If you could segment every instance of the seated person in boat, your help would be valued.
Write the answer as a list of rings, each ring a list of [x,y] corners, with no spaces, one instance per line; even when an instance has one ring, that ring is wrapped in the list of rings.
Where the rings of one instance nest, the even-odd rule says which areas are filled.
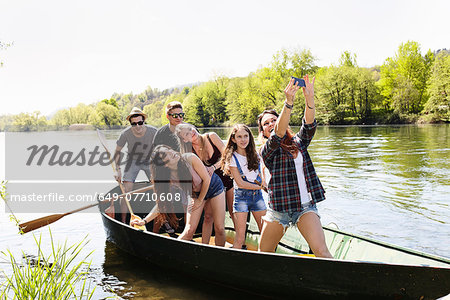
[[[269,207],[266,214],[263,218],[263,225],[259,247],[259,251],[274,252],[277,245],[283,236],[286,228],[290,225],[297,227],[309,245],[314,254],[319,257],[332,258],[326,244],[323,230],[315,203],[325,200],[324,190],[316,173],[309,155],[307,149],[314,135],[316,128],[314,96],[314,77],[311,83],[309,77],[304,76],[305,86],[303,92],[305,99],[305,110],[302,127],[298,133],[294,135],[288,127],[296,93],[300,87],[292,77],[284,91],[286,97],[283,109],[279,117],[269,113],[265,113],[258,119],[264,135],[268,139],[262,147],[261,153],[265,166],[269,169],[271,176],[268,186],[269,194]]]
[[[134,107],[126,119],[132,125],[122,131],[116,143],[116,147],[114,157],[117,168],[114,176],[117,181],[123,181],[124,192],[128,192],[132,190],[136,177],[141,170],[144,171],[149,180],[151,179],[151,173],[149,165],[151,151],[156,130],[155,126],[145,125],[145,121],[147,116],[141,109]],[[120,199],[121,217],[122,222],[126,222],[126,217],[127,207],[124,199]],[[127,145],[127,158],[125,162],[122,162],[122,150],[125,145]],[[124,165],[124,172],[122,177],[121,165]]]
[[[215,238],[215,245],[220,246],[225,246],[225,231],[224,227],[225,213],[225,204],[224,189],[221,179],[211,170],[209,172],[200,159],[193,153],[188,153],[182,154],[174,150],[167,146],[159,145],[154,150],[152,154],[151,164],[154,176],[153,179],[155,191],[158,196],[162,195],[161,191],[167,191],[170,185],[178,185],[180,189],[186,192],[188,201],[186,225],[183,231],[177,239],[192,240],[201,216],[206,201],[210,201],[214,220]],[[174,225],[168,214],[172,213],[172,211],[167,211],[167,203],[163,206],[160,198],[154,208],[143,220],[136,220],[131,224],[144,225],[160,215]]]
[[[194,126],[190,124],[184,123],[176,126],[175,132],[180,143],[181,153],[187,153],[191,152],[197,155],[202,161],[207,168],[212,168],[222,181],[226,190],[225,192],[226,202],[232,220],[234,224],[233,207],[232,209],[234,192],[233,185],[233,181],[230,176],[224,175],[222,170],[220,168],[220,160],[225,146],[219,136],[214,132],[209,132],[200,134]],[[204,207],[204,216],[202,228],[202,243],[209,244],[213,223],[213,216],[211,206],[211,202],[207,201]]]
[[[233,247],[238,249],[245,248],[245,236],[247,216],[251,211],[261,232],[262,226],[262,217],[266,212],[266,207],[261,190],[265,185],[262,179],[260,163],[261,159],[257,153],[253,136],[249,128],[245,125],[241,124],[237,124],[233,128],[229,136],[221,161],[221,166],[225,174],[231,175],[235,181],[233,209],[236,221],[236,236],[234,242]]]

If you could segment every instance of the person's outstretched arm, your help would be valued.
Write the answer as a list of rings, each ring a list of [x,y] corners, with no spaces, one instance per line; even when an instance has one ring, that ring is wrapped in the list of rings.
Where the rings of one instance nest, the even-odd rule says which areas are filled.
[[[294,103],[295,95],[299,88],[298,84],[294,84],[295,81],[292,77],[284,91],[286,97],[284,106],[274,128],[275,134],[281,138],[285,136],[289,123],[290,117]]]

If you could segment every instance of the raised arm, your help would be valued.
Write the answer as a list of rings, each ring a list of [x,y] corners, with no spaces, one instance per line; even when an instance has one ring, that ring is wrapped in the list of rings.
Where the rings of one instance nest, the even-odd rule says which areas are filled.
[[[295,95],[299,88],[298,84],[294,84],[295,81],[292,77],[284,91],[286,97],[285,101],[285,105],[284,105],[280,115],[277,120],[277,122],[274,128],[275,134],[280,138],[285,136],[289,123],[290,117],[294,103]]]
[[[309,77],[307,74],[305,77],[304,75],[305,85],[307,87],[303,87],[303,92],[305,99],[305,111],[304,116],[306,123],[307,124],[311,124],[314,122],[315,116],[315,112],[314,91],[314,87],[315,77],[313,77],[312,82],[309,81]]]

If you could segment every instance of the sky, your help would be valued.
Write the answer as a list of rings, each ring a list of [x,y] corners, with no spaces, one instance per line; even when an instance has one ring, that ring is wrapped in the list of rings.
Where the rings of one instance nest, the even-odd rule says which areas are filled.
[[[140,93],[148,87],[163,89],[181,85],[209,80],[218,75],[245,76],[270,63],[274,54],[283,49],[293,50],[309,49],[317,59],[317,65],[324,66],[337,63],[343,50],[356,54],[359,66],[370,67],[382,64],[386,58],[394,56],[400,44],[412,40],[420,43],[422,51],[450,48],[450,34],[448,20],[450,0],[406,1],[384,0],[371,1],[351,0],[294,1],[284,0],[229,0],[225,1],[181,0],[162,1],[144,0],[80,0],[74,1],[56,0],[0,0],[0,41],[14,43],[11,47],[0,51],[0,60],[4,63],[0,70],[0,115],[38,111],[47,116],[60,109],[74,106],[80,103],[90,104],[110,97],[114,93]]]

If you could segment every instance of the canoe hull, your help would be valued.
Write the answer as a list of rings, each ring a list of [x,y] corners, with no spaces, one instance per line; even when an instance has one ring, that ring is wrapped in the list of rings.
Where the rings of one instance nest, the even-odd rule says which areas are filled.
[[[336,260],[236,250],[182,241],[148,232],[142,232],[102,214],[103,222],[108,239],[123,250],[137,257],[143,258],[153,264],[172,269],[206,280],[254,293],[278,298],[295,297],[330,299],[342,298],[365,299],[435,299],[450,293],[450,268],[437,268]]]

